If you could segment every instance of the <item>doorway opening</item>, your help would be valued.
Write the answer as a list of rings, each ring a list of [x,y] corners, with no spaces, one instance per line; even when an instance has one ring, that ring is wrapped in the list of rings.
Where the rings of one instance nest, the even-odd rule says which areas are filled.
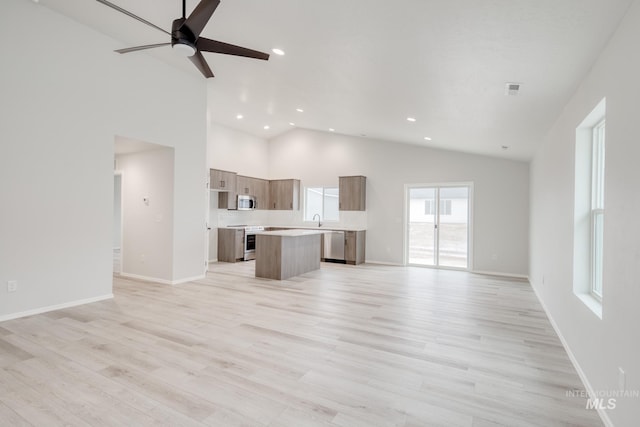
[[[406,192],[407,207],[405,264],[413,265],[468,270],[471,266],[470,238],[471,234],[472,183],[458,184],[418,185],[407,187]]]

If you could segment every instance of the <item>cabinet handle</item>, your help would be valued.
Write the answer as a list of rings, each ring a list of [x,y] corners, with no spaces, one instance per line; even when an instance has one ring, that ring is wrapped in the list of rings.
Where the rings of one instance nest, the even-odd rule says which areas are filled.
[[[221,179],[220,184],[221,188],[224,188],[225,186],[225,181],[222,181]]]

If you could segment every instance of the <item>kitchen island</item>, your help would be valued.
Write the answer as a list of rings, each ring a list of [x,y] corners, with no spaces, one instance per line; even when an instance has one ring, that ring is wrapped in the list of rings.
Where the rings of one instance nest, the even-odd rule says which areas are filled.
[[[311,271],[320,269],[321,247],[321,236],[323,232],[319,230],[301,229],[289,229],[287,230],[268,231],[256,233],[256,255],[255,276],[270,279],[282,280]]]

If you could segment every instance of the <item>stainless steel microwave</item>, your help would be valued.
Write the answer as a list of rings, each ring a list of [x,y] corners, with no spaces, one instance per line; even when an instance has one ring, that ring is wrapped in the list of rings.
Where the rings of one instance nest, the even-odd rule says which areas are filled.
[[[254,196],[244,195],[238,195],[237,198],[237,209],[240,210],[252,210],[256,209],[256,199]]]

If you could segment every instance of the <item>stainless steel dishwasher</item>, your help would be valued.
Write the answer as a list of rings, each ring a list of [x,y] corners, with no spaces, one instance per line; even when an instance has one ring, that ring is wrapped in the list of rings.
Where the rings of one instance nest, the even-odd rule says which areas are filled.
[[[345,263],[345,233],[342,231],[328,231],[324,233],[324,261],[328,262],[332,262]]]

